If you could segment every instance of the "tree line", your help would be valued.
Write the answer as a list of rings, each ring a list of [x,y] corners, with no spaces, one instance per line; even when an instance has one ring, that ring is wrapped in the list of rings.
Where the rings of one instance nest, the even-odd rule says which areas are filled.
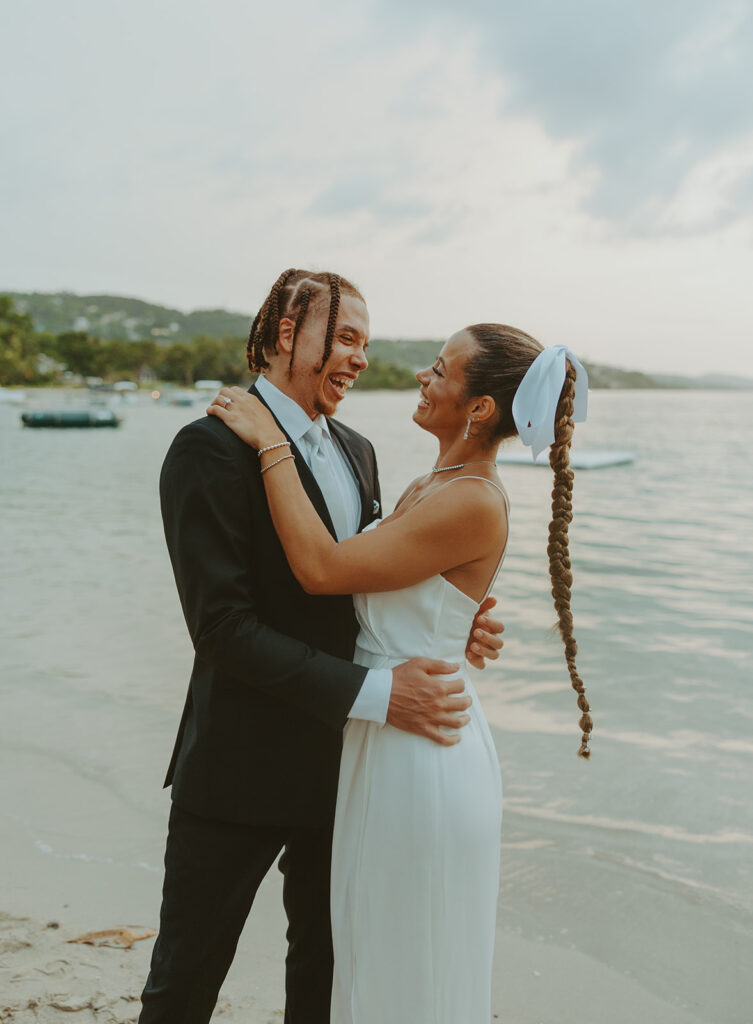
[[[217,338],[198,336],[187,342],[160,344],[155,341],[104,340],[83,331],[65,331],[58,334],[36,331],[31,317],[16,311],[9,296],[0,296],[0,383],[4,385],[49,385],[60,381],[66,371],[78,377],[100,377],[106,380],[129,379],[152,379],[190,386],[196,379],[209,378],[232,382],[243,379],[248,373],[245,357],[245,340],[237,338]]]
[[[249,374],[245,353],[246,339],[237,337],[216,338],[208,335],[199,335],[188,341],[161,343],[151,340],[133,341],[102,339],[83,331],[65,331],[58,334],[36,331],[31,316],[17,311],[10,296],[0,296],[0,386],[52,385],[70,381],[70,375],[79,378],[97,377],[110,382],[124,378],[145,381],[156,381],[188,386],[201,379],[218,379],[227,384],[248,382]],[[369,371],[359,381],[360,388],[411,388],[417,386],[411,370],[378,359],[370,360]]]

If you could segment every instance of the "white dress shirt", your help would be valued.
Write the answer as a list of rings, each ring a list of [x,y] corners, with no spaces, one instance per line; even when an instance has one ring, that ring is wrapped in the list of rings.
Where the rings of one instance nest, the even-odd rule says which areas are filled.
[[[310,468],[311,447],[305,436],[313,421],[298,403],[278,389],[261,373],[256,382],[257,390],[289,436],[298,447]],[[357,481],[351,465],[332,438],[326,417],[320,415],[316,421],[322,429],[324,450],[330,462],[330,467],[339,484],[349,536],[357,533],[361,518],[361,499]],[[384,724],[391,694],[392,672],[388,669],[369,669],[348,716]]]

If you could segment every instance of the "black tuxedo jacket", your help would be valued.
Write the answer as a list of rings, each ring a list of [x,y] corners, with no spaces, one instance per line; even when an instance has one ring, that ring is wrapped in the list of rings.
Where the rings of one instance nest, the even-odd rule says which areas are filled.
[[[290,569],[270,517],[257,454],[217,418],[207,416],[184,427],[175,438],[164,461],[160,481],[161,506],[166,538],[182,606],[195,651],[193,673],[165,786],[172,784],[172,800],[191,812],[211,819],[262,825],[322,825],[333,818],[343,729],[367,671],[351,662],[357,630],[351,596],[309,596],[301,588]],[[330,419],[330,431],[349,459],[359,485],[362,505],[361,528],[382,513],[374,449],[366,439],[339,422]],[[298,449],[292,444],[301,481],[323,521],[334,535],[333,525],[320,490]]]

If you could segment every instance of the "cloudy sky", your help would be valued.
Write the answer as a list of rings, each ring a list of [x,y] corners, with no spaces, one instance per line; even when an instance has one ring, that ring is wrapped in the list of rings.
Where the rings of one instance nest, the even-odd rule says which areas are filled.
[[[618,4],[603,0],[374,0],[368,3],[117,0],[29,0],[3,6],[3,230],[0,289],[129,294],[185,309],[219,306],[253,312],[280,270],[292,265],[340,271],[360,285],[369,303],[374,336],[443,337],[467,323],[488,319],[514,323],[549,343],[567,342],[581,357],[655,371],[753,373],[753,0],[639,0]]]

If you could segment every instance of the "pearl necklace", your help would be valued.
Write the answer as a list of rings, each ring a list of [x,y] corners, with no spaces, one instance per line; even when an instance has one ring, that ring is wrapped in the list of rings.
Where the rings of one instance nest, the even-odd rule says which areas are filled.
[[[460,464],[442,467],[433,466],[431,472],[434,474],[441,472],[460,469],[473,464],[483,464],[496,465],[496,463],[488,460],[473,460],[468,462]]]

